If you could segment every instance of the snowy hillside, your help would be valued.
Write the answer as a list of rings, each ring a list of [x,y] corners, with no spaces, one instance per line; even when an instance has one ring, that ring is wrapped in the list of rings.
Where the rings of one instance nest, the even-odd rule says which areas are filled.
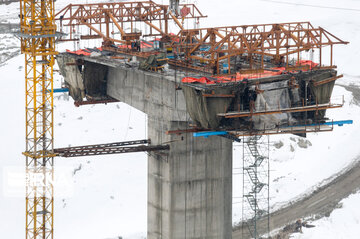
[[[315,228],[303,229],[303,234],[294,234],[293,237],[295,239],[303,239],[326,238],[336,238],[357,239],[359,234],[359,221],[360,209],[359,205],[360,199],[360,194],[355,194],[346,199],[341,202],[340,208],[333,211],[329,217],[310,223],[316,226]]]
[[[338,81],[333,93],[334,97],[345,97],[345,106],[341,109],[328,111],[327,117],[336,120],[353,119],[355,124],[336,128],[334,132],[309,135],[306,140],[293,136],[273,136],[269,139],[279,147],[271,147],[271,205],[274,210],[311,192],[328,181],[357,160],[360,150],[355,143],[360,141],[360,74],[358,70],[358,59],[360,55],[360,1],[352,0],[337,1],[333,0],[296,0],[290,2],[302,5],[285,4],[278,1],[262,0],[246,1],[226,0],[221,2],[213,0],[197,0],[200,10],[210,17],[201,23],[201,27],[301,21],[311,21],[314,26],[320,26],[344,40],[352,42],[347,46],[335,47],[334,58],[339,71],[346,76]],[[70,194],[57,196],[55,204],[55,239],[73,239],[78,238],[101,239],[122,237],[132,239],[144,238],[146,234],[147,176],[147,157],[145,153],[71,159],[56,158],[56,168],[70,171]],[[23,69],[24,57],[18,54],[19,41],[8,34],[0,34],[0,61],[1,83],[0,92],[2,113],[0,128],[1,135],[0,142],[0,237],[11,239],[24,238],[25,213],[24,188],[20,185],[15,193],[9,191],[6,177],[8,172],[24,170],[24,157],[20,154],[24,149],[24,73]],[[55,147],[62,147],[146,138],[146,115],[121,103],[74,108],[73,101],[64,94],[57,94],[55,101]],[[359,193],[344,200],[343,208],[337,209],[329,217],[313,223],[317,227],[304,230],[304,234],[297,234],[293,238],[358,238],[353,236],[360,232]],[[241,176],[234,174],[234,208],[233,212],[234,224],[241,219]],[[16,23],[19,10],[18,3],[7,5],[0,5],[0,23]],[[234,144],[234,168],[241,167],[241,146]],[[57,10],[72,2],[70,0],[57,0]],[[72,44],[58,44],[59,52],[72,47]],[[60,86],[62,78],[56,73],[56,85]],[[84,3],[99,2],[83,0]],[[164,0],[159,0],[158,3],[168,3]],[[332,8],[322,8],[317,6],[327,6]]]

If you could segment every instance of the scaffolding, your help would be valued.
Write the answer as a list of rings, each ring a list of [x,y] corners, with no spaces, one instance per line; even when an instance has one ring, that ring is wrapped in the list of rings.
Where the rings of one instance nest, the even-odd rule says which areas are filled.
[[[251,237],[255,239],[261,238],[262,235],[270,232],[269,195],[270,172],[269,153],[269,136],[253,135],[255,136],[243,137],[243,198],[242,210],[243,236],[246,233],[243,231],[247,228]],[[266,226],[261,228],[258,222],[260,218],[267,221]]]

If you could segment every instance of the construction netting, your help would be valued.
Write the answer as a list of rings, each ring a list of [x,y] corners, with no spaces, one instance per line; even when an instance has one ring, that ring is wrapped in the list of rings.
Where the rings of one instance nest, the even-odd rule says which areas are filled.
[[[197,89],[183,84],[182,89],[184,93],[186,101],[187,110],[189,114],[192,119],[196,124],[208,129],[217,129],[220,125],[221,118],[216,115],[219,113],[223,113],[227,111],[233,100],[233,98],[221,97],[207,97],[208,92],[201,90]],[[224,95],[239,94],[242,90],[241,84],[236,87],[225,87],[227,86],[212,87],[210,93],[214,95]]]
[[[230,82],[207,77],[195,78],[187,77],[183,79],[182,86],[189,115],[197,125],[207,129],[218,129],[224,127],[230,127],[237,128],[240,126],[249,126],[255,130],[272,129],[284,125],[292,125],[307,121],[313,121],[324,120],[326,110],[294,112],[290,110],[295,107],[304,107],[311,105],[329,103],[332,92],[335,82],[336,71],[331,70],[322,70],[301,72],[276,75],[270,77],[246,79]],[[220,115],[229,112],[248,113],[251,117],[248,116],[239,118],[225,118]]]
[[[330,100],[335,83],[335,81],[331,81],[327,82],[325,81],[337,75],[335,71],[327,71],[315,76],[311,78],[309,85],[311,96],[312,98],[310,99],[311,103],[320,104],[328,103]],[[320,119],[324,118],[326,111],[324,110],[320,110],[320,111],[313,113],[312,117],[316,119]],[[326,83],[322,83],[322,82],[326,82]]]
[[[281,109],[286,109],[291,108],[292,104],[290,97],[288,85],[289,85],[288,81],[281,81],[279,82],[275,82],[263,84],[259,84],[258,89],[257,88],[258,93],[255,100],[253,109],[249,109],[255,112],[264,112],[275,111]],[[295,122],[295,120],[290,113],[281,113],[277,114],[268,114],[256,115],[251,118],[254,124],[254,129],[271,129],[281,125],[287,124],[291,124]],[[256,86],[251,86],[254,88]]]

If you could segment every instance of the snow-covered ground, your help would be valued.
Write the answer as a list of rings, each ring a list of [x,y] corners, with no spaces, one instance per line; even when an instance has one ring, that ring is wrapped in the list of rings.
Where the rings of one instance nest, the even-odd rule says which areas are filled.
[[[292,238],[297,239],[303,239],[334,238],[338,239],[342,238],[351,239],[359,239],[360,221],[359,217],[360,213],[360,209],[359,205],[360,199],[360,193],[352,195],[345,199],[340,202],[340,208],[336,209],[331,213],[329,217],[326,217],[319,220],[311,223],[316,228],[303,228],[303,234],[294,234]]]
[[[338,81],[333,93],[334,97],[345,96],[345,106],[341,110],[328,110],[328,117],[335,120],[353,119],[355,124],[336,128],[330,133],[312,134],[305,140],[306,148],[299,137],[289,135],[283,136],[271,136],[270,140],[275,143],[282,141],[284,145],[280,148],[271,147],[271,205],[274,210],[312,191],[352,164],[360,154],[360,149],[355,146],[360,139],[360,108],[350,91],[339,85],[354,85],[359,87],[358,59],[360,55],[360,21],[360,1],[356,0],[337,1],[333,0],[295,0],[290,3],[358,9],[357,11],[284,4],[279,1],[268,1],[262,0],[246,1],[226,0],[221,2],[213,0],[198,0],[199,9],[210,18],[202,20],[201,27],[301,21],[311,21],[314,26],[321,26],[338,37],[351,42],[348,46],[335,47],[334,58],[340,72],[346,76]],[[132,239],[144,238],[146,234],[147,178],[147,162],[145,153],[71,159],[56,158],[56,167],[70,169],[72,194],[57,197],[55,204],[55,238],[105,238],[115,238],[119,236]],[[0,237],[12,239],[24,237],[24,221],[25,204],[22,191],[14,196],[7,195],[5,173],[13,168],[24,170],[24,157],[20,154],[24,149],[24,85],[23,56],[18,55],[0,66],[1,77],[0,100],[1,112],[0,137]],[[55,147],[61,147],[146,138],[146,115],[121,103],[75,108],[72,100],[60,93],[55,100]],[[360,232],[359,193],[344,200],[343,208],[335,210],[330,217],[313,223],[318,227],[304,230],[304,234],[296,235],[296,238],[357,238],[345,233],[351,232],[355,235]],[[18,14],[18,3],[0,6],[0,22],[16,22]],[[241,176],[234,174],[234,224],[241,219],[241,204],[236,203],[241,195]],[[0,52],[17,50],[13,46],[20,43],[11,36],[0,34]],[[234,168],[241,165],[241,148],[234,144]],[[57,0],[57,9],[60,9],[72,1],[66,0]],[[71,48],[73,44],[59,44],[59,50]],[[57,73],[55,85],[60,86],[61,78]],[[169,1],[159,0],[160,4]]]

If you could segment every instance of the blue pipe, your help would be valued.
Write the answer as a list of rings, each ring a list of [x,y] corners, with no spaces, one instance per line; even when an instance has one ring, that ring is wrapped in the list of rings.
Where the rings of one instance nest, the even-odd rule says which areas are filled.
[[[338,121],[328,122],[316,124],[301,125],[287,126],[288,127],[307,127],[312,126],[327,125],[331,126],[336,125],[340,126],[340,127],[344,125],[345,124],[353,124],[353,120],[345,120],[341,121]]]
[[[342,126],[345,124],[353,124],[353,120],[345,120],[341,121],[325,122],[324,123],[316,124],[301,125],[285,126],[288,127],[307,127],[323,125],[327,125],[331,126],[335,125]],[[193,133],[193,137],[202,137],[207,138],[210,136],[221,136],[230,134],[226,131],[209,131],[207,132],[197,132]]]
[[[213,132],[199,132],[193,133],[193,136],[196,137],[203,137],[208,138],[210,136],[215,136],[226,135],[229,133],[225,131],[215,131]]]
[[[55,88],[57,89],[53,89],[53,93],[60,93],[69,92],[69,89],[67,88]],[[51,89],[46,90],[48,91],[49,94],[51,91]]]
[[[326,122],[323,124],[328,125],[337,125],[341,127],[342,126],[345,124],[353,124],[353,120],[345,120],[341,121],[327,122]]]

